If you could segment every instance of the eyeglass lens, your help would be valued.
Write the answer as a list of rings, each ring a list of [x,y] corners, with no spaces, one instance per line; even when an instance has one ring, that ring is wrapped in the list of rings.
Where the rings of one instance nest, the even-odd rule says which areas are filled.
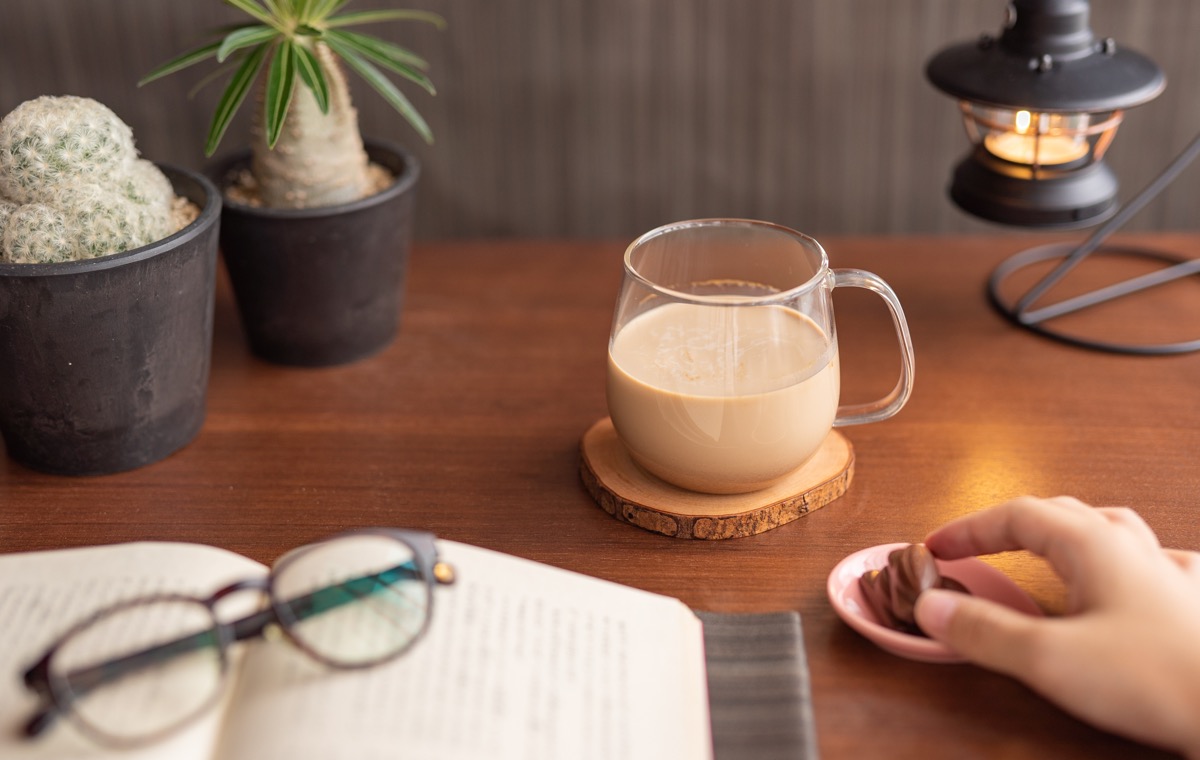
[[[159,599],[115,608],[63,641],[51,662],[51,680],[62,700],[70,703],[76,721],[95,734],[124,741],[157,735],[174,729],[207,708],[219,693],[225,665],[215,622],[209,609],[203,603],[184,599]]]
[[[57,704],[67,708],[79,725],[96,737],[122,743],[139,743],[170,732],[208,708],[219,696],[226,667],[225,632],[205,602],[182,597],[159,597],[112,608],[62,640],[49,663],[49,679]],[[347,535],[302,548],[282,558],[272,574],[271,603],[279,623],[298,646],[317,659],[339,668],[366,667],[399,655],[420,636],[428,622],[432,587],[412,546],[392,535],[363,533]]]
[[[359,667],[373,664],[399,654],[419,637],[428,621],[431,589],[410,545],[390,536],[360,533],[313,545],[283,559],[276,568],[272,595],[278,616],[295,642],[319,659],[340,667]]]

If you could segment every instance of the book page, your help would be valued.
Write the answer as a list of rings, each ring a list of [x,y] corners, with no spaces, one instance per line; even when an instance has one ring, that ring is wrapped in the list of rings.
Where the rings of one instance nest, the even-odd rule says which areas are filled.
[[[21,676],[63,632],[98,609],[117,601],[160,592],[181,592],[207,596],[233,580],[263,574],[266,568],[244,557],[217,548],[192,544],[138,543],[0,556],[0,716],[0,757],[10,760],[65,760],[170,758],[174,760],[209,760],[218,731],[219,707],[168,740],[140,750],[114,750],[102,748],[80,734],[68,721],[59,720],[41,737],[27,739],[20,734],[24,724],[38,706],[38,699],[24,687]]]
[[[286,642],[254,642],[245,660],[218,753],[220,758],[354,760],[413,758],[448,760],[644,760],[711,758],[711,745],[701,624],[693,613],[676,600],[459,543],[438,541],[443,560],[455,565],[457,583],[436,588],[432,623],[424,638],[400,659],[366,670],[333,670],[314,663]]]

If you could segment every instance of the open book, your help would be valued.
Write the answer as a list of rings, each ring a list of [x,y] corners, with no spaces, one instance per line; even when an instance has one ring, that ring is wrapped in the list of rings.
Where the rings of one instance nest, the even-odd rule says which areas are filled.
[[[439,758],[622,760],[712,758],[703,632],[699,618],[680,601],[464,544],[438,540],[440,558],[456,567],[457,583],[437,589],[433,620],[424,638],[401,658],[368,670],[332,670],[316,664],[283,641],[258,640],[244,644],[221,703],[197,722],[155,744],[134,750],[111,750],[95,745],[64,722],[37,739],[25,740],[20,728],[38,704],[19,677],[68,626],[114,601],[165,591],[206,595],[234,580],[268,573],[265,566],[225,550],[196,544],[140,543],[0,556],[0,756],[8,760],[31,758],[167,758],[171,760]]]

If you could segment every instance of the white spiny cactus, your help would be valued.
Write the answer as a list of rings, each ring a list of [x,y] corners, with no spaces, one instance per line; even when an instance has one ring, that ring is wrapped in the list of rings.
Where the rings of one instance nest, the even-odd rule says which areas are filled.
[[[139,247],[166,236],[166,222],[169,217],[154,214],[148,204],[139,204],[122,194],[98,185],[89,184],[64,188],[55,206],[62,215],[68,230],[75,230],[75,244],[81,258],[92,258],[121,250]]]
[[[0,196],[0,251],[3,251],[3,241],[6,225],[13,212],[18,208],[17,204],[11,202]],[[4,260],[1,255],[0,260]]]
[[[122,187],[125,196],[139,205],[158,206],[164,213],[169,212],[174,194],[173,188],[164,174],[151,162],[144,159],[138,159],[132,164]]]
[[[50,263],[68,261],[74,258],[75,245],[69,234],[62,214],[52,207],[37,203],[21,205],[10,217],[4,233],[3,244],[6,260],[15,263]]]
[[[173,191],[169,181],[155,165],[138,157],[130,128],[104,105],[84,97],[41,97],[21,104],[0,122],[0,196],[9,199],[9,203],[0,202],[0,261],[19,263],[45,263],[97,257],[145,245],[170,234]]]

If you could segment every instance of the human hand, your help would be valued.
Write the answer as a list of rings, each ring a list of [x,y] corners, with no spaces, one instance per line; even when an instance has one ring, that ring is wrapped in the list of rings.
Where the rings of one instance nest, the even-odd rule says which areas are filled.
[[[983,599],[941,590],[925,591],[918,600],[914,614],[923,631],[978,665],[1015,677],[1076,716],[1106,730],[1200,758],[1200,553],[1163,549],[1153,531],[1134,511],[1124,508],[1093,508],[1073,498],[1040,499],[1025,497],[957,519],[930,534],[924,543],[937,558],[947,559],[1024,549],[1046,558],[1068,587],[1067,613],[1062,617],[1034,618]]]

